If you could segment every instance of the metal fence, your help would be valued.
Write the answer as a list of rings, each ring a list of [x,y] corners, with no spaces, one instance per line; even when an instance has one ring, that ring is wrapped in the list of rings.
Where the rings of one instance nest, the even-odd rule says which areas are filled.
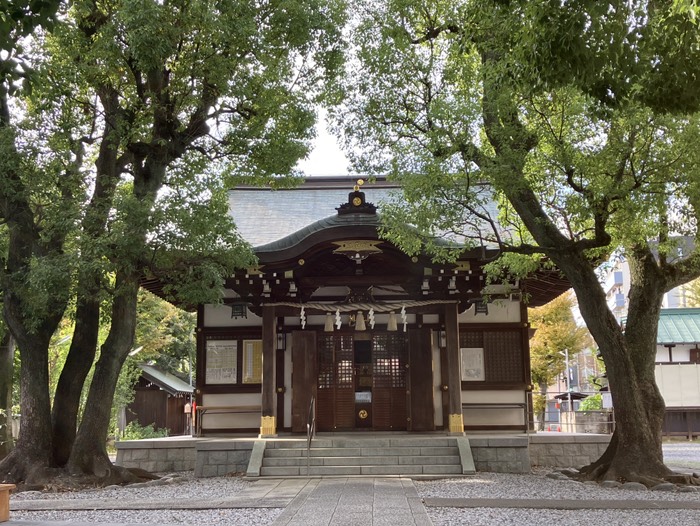
[[[593,409],[587,410],[581,409],[582,401],[589,396],[598,394],[598,392],[571,393],[567,392],[548,392],[546,407],[544,413],[533,412],[533,419],[531,429],[538,431],[546,431],[572,433],[582,433],[613,434],[615,423],[615,416],[613,407],[604,407],[600,409]]]

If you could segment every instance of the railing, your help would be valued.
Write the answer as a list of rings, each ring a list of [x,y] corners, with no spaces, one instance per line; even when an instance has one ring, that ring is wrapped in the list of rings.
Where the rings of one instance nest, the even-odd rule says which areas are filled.
[[[308,417],[307,422],[307,477],[310,473],[310,455],[311,443],[315,435],[316,425],[315,402],[315,396],[312,396],[310,401]]]

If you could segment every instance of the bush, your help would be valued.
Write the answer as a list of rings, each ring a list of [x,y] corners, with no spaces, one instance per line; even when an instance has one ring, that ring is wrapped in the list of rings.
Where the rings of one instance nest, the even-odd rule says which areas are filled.
[[[602,395],[598,392],[597,394],[589,396],[580,402],[578,409],[580,411],[587,411],[600,410],[603,408],[602,401]]]
[[[153,423],[146,426],[142,426],[132,420],[125,428],[122,433],[121,440],[133,440],[168,437],[169,433],[169,429],[155,429],[155,424]]]

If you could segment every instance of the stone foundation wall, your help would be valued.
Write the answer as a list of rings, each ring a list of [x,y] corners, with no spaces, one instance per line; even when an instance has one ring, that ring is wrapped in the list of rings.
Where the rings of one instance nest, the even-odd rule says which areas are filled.
[[[151,472],[159,473],[177,471],[187,471],[195,469],[196,453],[195,449],[196,439],[184,439],[171,442],[157,440],[151,440],[120,441],[116,443],[117,451],[116,465],[128,468],[139,468]]]
[[[196,462],[194,468],[196,477],[208,477],[223,476],[230,473],[242,472],[246,473],[254,444],[254,440],[245,441],[217,440],[210,440],[196,443]]]
[[[511,473],[528,473],[532,467],[580,467],[588,464],[599,458],[606,449],[611,435],[574,435],[549,433],[530,435],[528,444],[528,437],[470,437],[469,441],[476,471]],[[117,466],[134,467],[157,473],[194,470],[196,477],[211,477],[247,471],[255,439],[208,439],[178,438],[169,440],[159,439],[117,442]]]
[[[607,448],[611,435],[531,435],[530,440],[530,462],[531,466],[558,467],[570,467],[579,468],[598,459]]]
[[[528,441],[527,437],[502,438],[470,438],[469,442],[474,460],[474,464],[477,471],[508,473],[530,473],[530,460],[528,452]]]

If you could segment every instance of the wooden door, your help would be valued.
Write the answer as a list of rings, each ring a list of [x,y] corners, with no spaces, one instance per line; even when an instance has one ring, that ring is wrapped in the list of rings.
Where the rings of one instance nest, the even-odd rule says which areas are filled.
[[[406,401],[408,385],[408,343],[405,333],[387,333],[373,336],[372,343],[373,382],[372,391],[372,404],[373,426],[374,430],[407,430],[407,406]]]
[[[419,329],[411,329],[409,333],[409,350],[410,366],[409,370],[410,384],[410,414],[409,429],[413,431],[431,431],[435,429],[434,416],[434,403],[432,350],[429,330]]]
[[[307,429],[308,414],[311,397],[316,394],[316,333],[312,331],[294,331],[292,335],[292,432],[305,433]]]
[[[317,355],[317,426],[320,431],[347,430],[354,428],[355,421],[354,400],[354,361],[353,337],[348,335],[323,334],[319,336]]]

